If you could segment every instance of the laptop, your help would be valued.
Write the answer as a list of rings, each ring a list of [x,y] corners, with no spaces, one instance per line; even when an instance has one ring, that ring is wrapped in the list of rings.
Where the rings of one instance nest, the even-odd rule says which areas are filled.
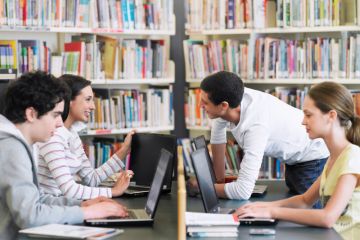
[[[206,150],[205,148],[201,148],[194,151],[190,154],[192,163],[193,165],[199,188],[204,208],[206,213],[233,213],[236,209],[227,209],[219,207],[219,202],[218,198],[212,178],[210,169],[209,162],[207,159]]]
[[[214,170],[212,161],[208,150],[207,149],[207,144],[204,136],[202,135],[195,138],[194,137],[192,141],[194,148],[193,150],[204,148],[206,149],[206,153],[209,167],[210,167],[209,169],[213,183],[216,183],[216,178]]]
[[[214,184],[216,183],[216,179],[212,161],[209,153],[207,147],[206,141],[204,136],[202,135],[193,139],[192,141],[195,148],[194,150],[196,149],[205,148],[208,162],[209,162],[208,165],[210,166],[209,170]],[[258,197],[263,196],[266,192],[267,190],[267,186],[265,185],[255,185],[251,196],[254,197]]]
[[[128,209],[129,216],[125,218],[111,218],[101,219],[85,220],[85,225],[100,226],[125,226],[123,225],[134,226],[138,225],[145,226],[151,225],[153,224],[156,211],[160,197],[161,190],[163,185],[167,169],[170,162],[173,157],[172,153],[164,149],[161,149],[160,157],[158,161],[154,177],[151,185],[146,204],[144,209]]]
[[[177,148],[176,137],[172,135],[149,133],[137,133],[132,136],[130,159],[129,169],[133,171],[134,175],[128,188],[124,193],[124,196],[144,196],[149,192],[151,183],[155,174],[156,164],[160,154],[161,149],[165,149],[172,154],[173,157],[171,158],[165,174],[164,184],[162,190],[163,193],[167,193],[171,192],[172,180],[174,165],[176,158],[176,150]]]

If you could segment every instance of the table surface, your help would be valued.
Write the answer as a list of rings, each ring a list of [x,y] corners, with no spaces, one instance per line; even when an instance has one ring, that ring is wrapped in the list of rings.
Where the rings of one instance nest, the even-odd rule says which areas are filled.
[[[314,227],[310,227],[289,222],[283,221],[279,221],[277,225],[273,226],[240,226],[238,236],[237,238],[225,238],[228,239],[250,239],[254,240],[271,239],[282,239],[286,240],[293,239],[299,240],[304,239],[324,239],[329,240],[342,239],[334,229],[327,229]],[[263,184],[268,186],[268,191],[264,196],[260,197],[254,197],[250,199],[251,202],[256,201],[270,201],[282,199],[292,196],[288,192],[284,181],[265,180],[261,180],[256,184]],[[188,198],[187,203],[187,211],[204,211],[204,209],[200,198]],[[268,228],[277,230],[275,235],[262,236],[256,235],[250,235],[248,231],[252,228]],[[226,208],[236,208],[250,201],[230,200],[220,200],[220,206]],[[192,238],[188,237],[188,239],[196,239]],[[215,239],[213,238],[207,238],[210,239]]]
[[[124,230],[124,233],[110,239],[144,239],[148,240],[169,239],[177,239],[177,210],[176,181],[173,184],[173,192],[170,194],[163,194],[161,197],[155,218],[154,225],[151,227],[119,227]],[[332,229],[326,229],[313,227],[309,227],[288,222],[280,221],[276,226],[264,227],[267,228],[271,228],[276,230],[276,234],[271,236],[257,236],[249,235],[249,228],[265,228],[263,227],[239,227],[239,233],[237,238],[225,238],[228,239],[255,239],[259,240],[266,239],[324,239],[329,240],[342,238]],[[283,181],[261,181],[258,183],[268,185],[268,191],[263,197],[251,198],[250,201],[268,201],[280,199],[288,197],[287,189]],[[139,197],[135,198],[117,198],[116,200],[127,206],[129,208],[143,208],[145,205],[146,197]],[[187,197],[187,211],[201,212],[204,210],[200,197]],[[231,200],[220,200],[221,207],[231,208],[235,208],[249,201]],[[21,236],[21,239],[32,239],[22,236]],[[194,239],[192,238],[188,237],[188,239]],[[212,239],[216,238],[208,238]]]

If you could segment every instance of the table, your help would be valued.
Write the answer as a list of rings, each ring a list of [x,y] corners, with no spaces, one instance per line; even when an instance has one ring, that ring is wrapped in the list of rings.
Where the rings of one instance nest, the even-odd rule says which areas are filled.
[[[125,240],[136,239],[156,240],[163,239],[177,239],[177,195],[176,190],[177,184],[173,182],[173,190],[171,194],[162,194],[157,211],[153,227],[119,227],[124,230],[124,233],[111,239],[121,239]],[[342,239],[335,231],[336,230],[304,226],[283,221],[281,221],[275,226],[265,227],[268,228],[274,228],[276,231],[276,235],[272,236],[255,236],[249,235],[249,228],[262,228],[264,227],[239,227],[239,235],[236,239],[250,239],[254,240],[277,239],[297,239],[324,239],[329,240]],[[290,196],[287,191],[284,181],[261,181],[257,183],[268,185],[268,191],[263,197],[251,198],[250,201],[268,201],[281,199]],[[145,207],[146,197],[140,197],[136,198],[117,198],[115,199],[130,208],[140,208]],[[190,211],[200,212],[204,211],[200,197],[187,197],[187,210]],[[220,200],[220,207],[235,208],[249,201],[233,200]],[[22,236],[21,239],[32,239]],[[207,238],[213,240],[216,238]],[[195,239],[189,237],[187,239]],[[228,239],[235,239],[233,238],[225,238]]]
[[[310,227],[306,226],[283,221],[279,221],[277,225],[273,226],[251,226],[239,226],[239,233],[237,238],[225,238],[228,239],[250,239],[254,240],[271,239],[282,239],[287,240],[292,239],[296,240],[307,239],[324,239],[329,240],[342,239],[334,229],[327,229],[314,227]],[[268,191],[264,196],[251,198],[250,201],[267,201],[271,201],[286,198],[291,196],[288,192],[284,181],[270,180],[261,180],[256,183],[259,184],[264,184],[268,186]],[[204,211],[201,199],[199,198],[187,198],[187,210],[197,212]],[[271,228],[276,230],[276,234],[272,236],[267,236],[249,235],[249,230],[252,228]],[[236,208],[248,202],[249,201],[233,200],[220,200],[220,206],[227,208]],[[201,238],[204,239],[215,239],[213,238]],[[192,238],[188,237],[188,239],[195,239],[197,238]]]

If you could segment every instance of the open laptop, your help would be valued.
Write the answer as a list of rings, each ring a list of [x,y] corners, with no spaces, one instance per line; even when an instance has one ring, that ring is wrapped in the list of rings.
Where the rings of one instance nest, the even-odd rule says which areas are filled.
[[[125,218],[111,218],[101,219],[85,220],[85,225],[100,226],[112,226],[135,225],[151,225],[153,224],[156,211],[160,197],[161,190],[163,185],[166,173],[166,170],[173,157],[172,153],[164,149],[161,149],[161,153],[158,162],[153,180],[151,185],[146,204],[144,209],[128,209],[129,217]]]
[[[210,172],[210,167],[208,162],[205,148],[201,148],[196,150],[191,153],[191,158],[198,184],[205,212],[208,213],[232,213],[236,210],[232,209],[227,209],[219,207],[219,201],[216,192],[215,188]]]
[[[194,148],[193,150],[204,148],[207,150],[205,151],[207,156],[208,164],[210,168],[209,170],[210,172],[213,183],[216,183],[216,178],[214,170],[213,165],[209,152],[207,148],[207,144],[204,136],[202,135],[192,139],[192,141]]]
[[[209,170],[211,175],[212,180],[214,184],[216,183],[216,179],[212,161],[209,153],[207,147],[206,141],[204,136],[202,135],[192,139],[192,141],[195,148],[194,150],[196,149],[205,148],[206,152],[207,159],[208,161],[208,165],[210,166]],[[255,186],[252,193],[252,197],[258,197],[262,196],[266,193],[267,189],[267,186],[265,185],[255,185]]]
[[[171,192],[172,180],[174,166],[176,155],[176,147],[177,149],[176,138],[174,135],[157,134],[151,133],[135,133],[132,138],[131,148],[129,169],[133,171],[134,175],[128,188],[124,193],[124,196],[141,196],[146,195],[149,191],[151,183],[155,173],[157,160],[160,154],[161,148],[165,149],[173,155],[166,170],[163,188],[162,187],[162,192]]]

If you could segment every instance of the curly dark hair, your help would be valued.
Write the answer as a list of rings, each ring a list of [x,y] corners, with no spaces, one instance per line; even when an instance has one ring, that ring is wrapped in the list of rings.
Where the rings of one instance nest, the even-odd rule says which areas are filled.
[[[91,82],[80,76],[69,74],[65,74],[59,77],[60,80],[65,82],[69,88],[70,90],[70,98],[66,100],[65,99],[64,110],[62,115],[62,119],[64,122],[67,118],[70,110],[70,101],[75,99],[80,93],[82,89],[88,86],[91,86]]]
[[[228,102],[228,103],[231,108],[235,108],[239,106],[242,100],[243,95],[244,91],[244,85],[240,77],[235,74],[231,72],[223,71],[218,72],[210,75],[203,79],[200,86],[201,90],[205,91],[208,95],[209,100],[215,105],[218,105],[224,101]]]
[[[33,72],[24,74],[15,81],[10,84],[7,90],[5,97],[4,116],[14,123],[22,123],[26,121],[25,112],[26,108],[32,107],[36,110],[39,118],[54,108],[56,104],[69,98],[70,91],[68,86],[57,78],[52,75],[42,71]]]

